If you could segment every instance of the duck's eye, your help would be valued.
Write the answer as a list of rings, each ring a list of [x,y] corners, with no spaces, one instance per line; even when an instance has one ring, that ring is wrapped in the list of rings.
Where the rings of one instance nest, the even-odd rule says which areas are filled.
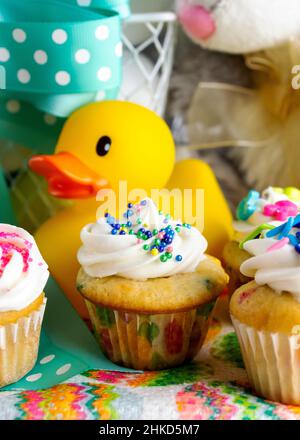
[[[99,156],[103,156],[107,155],[110,150],[112,142],[109,136],[103,136],[97,141],[96,151]]]

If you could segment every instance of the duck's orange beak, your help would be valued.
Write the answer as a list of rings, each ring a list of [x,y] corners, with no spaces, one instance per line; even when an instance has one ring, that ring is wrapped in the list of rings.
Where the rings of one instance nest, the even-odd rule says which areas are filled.
[[[54,155],[43,155],[33,156],[29,161],[29,167],[36,173],[46,178],[48,185],[49,193],[55,197],[69,199],[80,199],[95,196],[100,189],[109,188],[109,182],[104,178],[93,171],[89,168],[75,156],[67,152],[62,152]]]

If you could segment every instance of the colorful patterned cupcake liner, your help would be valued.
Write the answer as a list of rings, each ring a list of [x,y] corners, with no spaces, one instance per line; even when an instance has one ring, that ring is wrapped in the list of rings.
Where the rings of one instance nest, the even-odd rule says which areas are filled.
[[[44,298],[42,305],[36,310],[27,316],[21,318],[15,323],[8,324],[4,326],[0,326],[0,387],[10,384],[20,379],[33,368],[37,358],[41,327],[47,300]]]
[[[262,396],[267,399],[291,405],[300,405],[300,355],[299,334],[292,335],[281,333],[274,333],[266,331],[259,331],[254,328],[244,324],[232,317],[232,321],[236,331],[241,348],[246,370],[251,384],[258,395]]]
[[[119,311],[102,307],[89,301],[86,301],[96,336],[105,355],[115,363],[139,370],[157,370],[177,366],[188,360],[192,360],[203,344],[208,328],[213,308],[214,302],[209,303],[188,311],[175,313],[150,315]]]

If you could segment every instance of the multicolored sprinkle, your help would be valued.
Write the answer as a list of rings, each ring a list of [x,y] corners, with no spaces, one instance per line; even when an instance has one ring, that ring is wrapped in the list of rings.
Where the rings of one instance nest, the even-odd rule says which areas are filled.
[[[191,225],[187,223],[177,223],[174,227],[170,222],[171,218],[170,214],[164,215],[162,211],[159,211],[159,215],[163,216],[162,224],[167,225],[160,229],[154,228],[149,228],[147,224],[143,223],[141,218],[137,217],[135,225],[129,220],[134,214],[140,215],[141,209],[147,206],[147,200],[142,200],[141,202],[134,205],[132,203],[128,203],[127,210],[123,215],[127,222],[122,223],[116,219],[107,212],[105,216],[107,224],[111,226],[111,235],[132,235],[136,236],[138,245],[144,241],[143,250],[151,255],[155,257],[159,255],[159,260],[164,263],[172,259],[179,263],[183,260],[182,255],[174,255],[174,249],[172,245],[175,237],[181,233],[182,228],[191,229]],[[138,230],[134,230],[133,226],[140,226]]]
[[[258,239],[262,237],[262,233],[267,230],[263,236],[267,238],[272,238],[278,240],[278,243],[274,244],[267,249],[268,252],[278,250],[288,244],[294,246],[296,252],[300,254],[300,213],[295,217],[289,217],[287,221],[276,227],[270,224],[262,224],[252,232],[240,243],[240,247],[243,248],[244,243],[252,239]],[[293,229],[299,229],[299,231],[293,231]]]

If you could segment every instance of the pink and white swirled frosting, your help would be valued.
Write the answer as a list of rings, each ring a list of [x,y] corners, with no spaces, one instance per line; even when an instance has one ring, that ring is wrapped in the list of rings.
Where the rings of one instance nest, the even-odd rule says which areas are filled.
[[[49,276],[48,268],[39,251],[33,237],[23,229],[7,224],[0,224],[0,312],[17,311],[25,308],[37,299],[42,292],[45,286]]]

